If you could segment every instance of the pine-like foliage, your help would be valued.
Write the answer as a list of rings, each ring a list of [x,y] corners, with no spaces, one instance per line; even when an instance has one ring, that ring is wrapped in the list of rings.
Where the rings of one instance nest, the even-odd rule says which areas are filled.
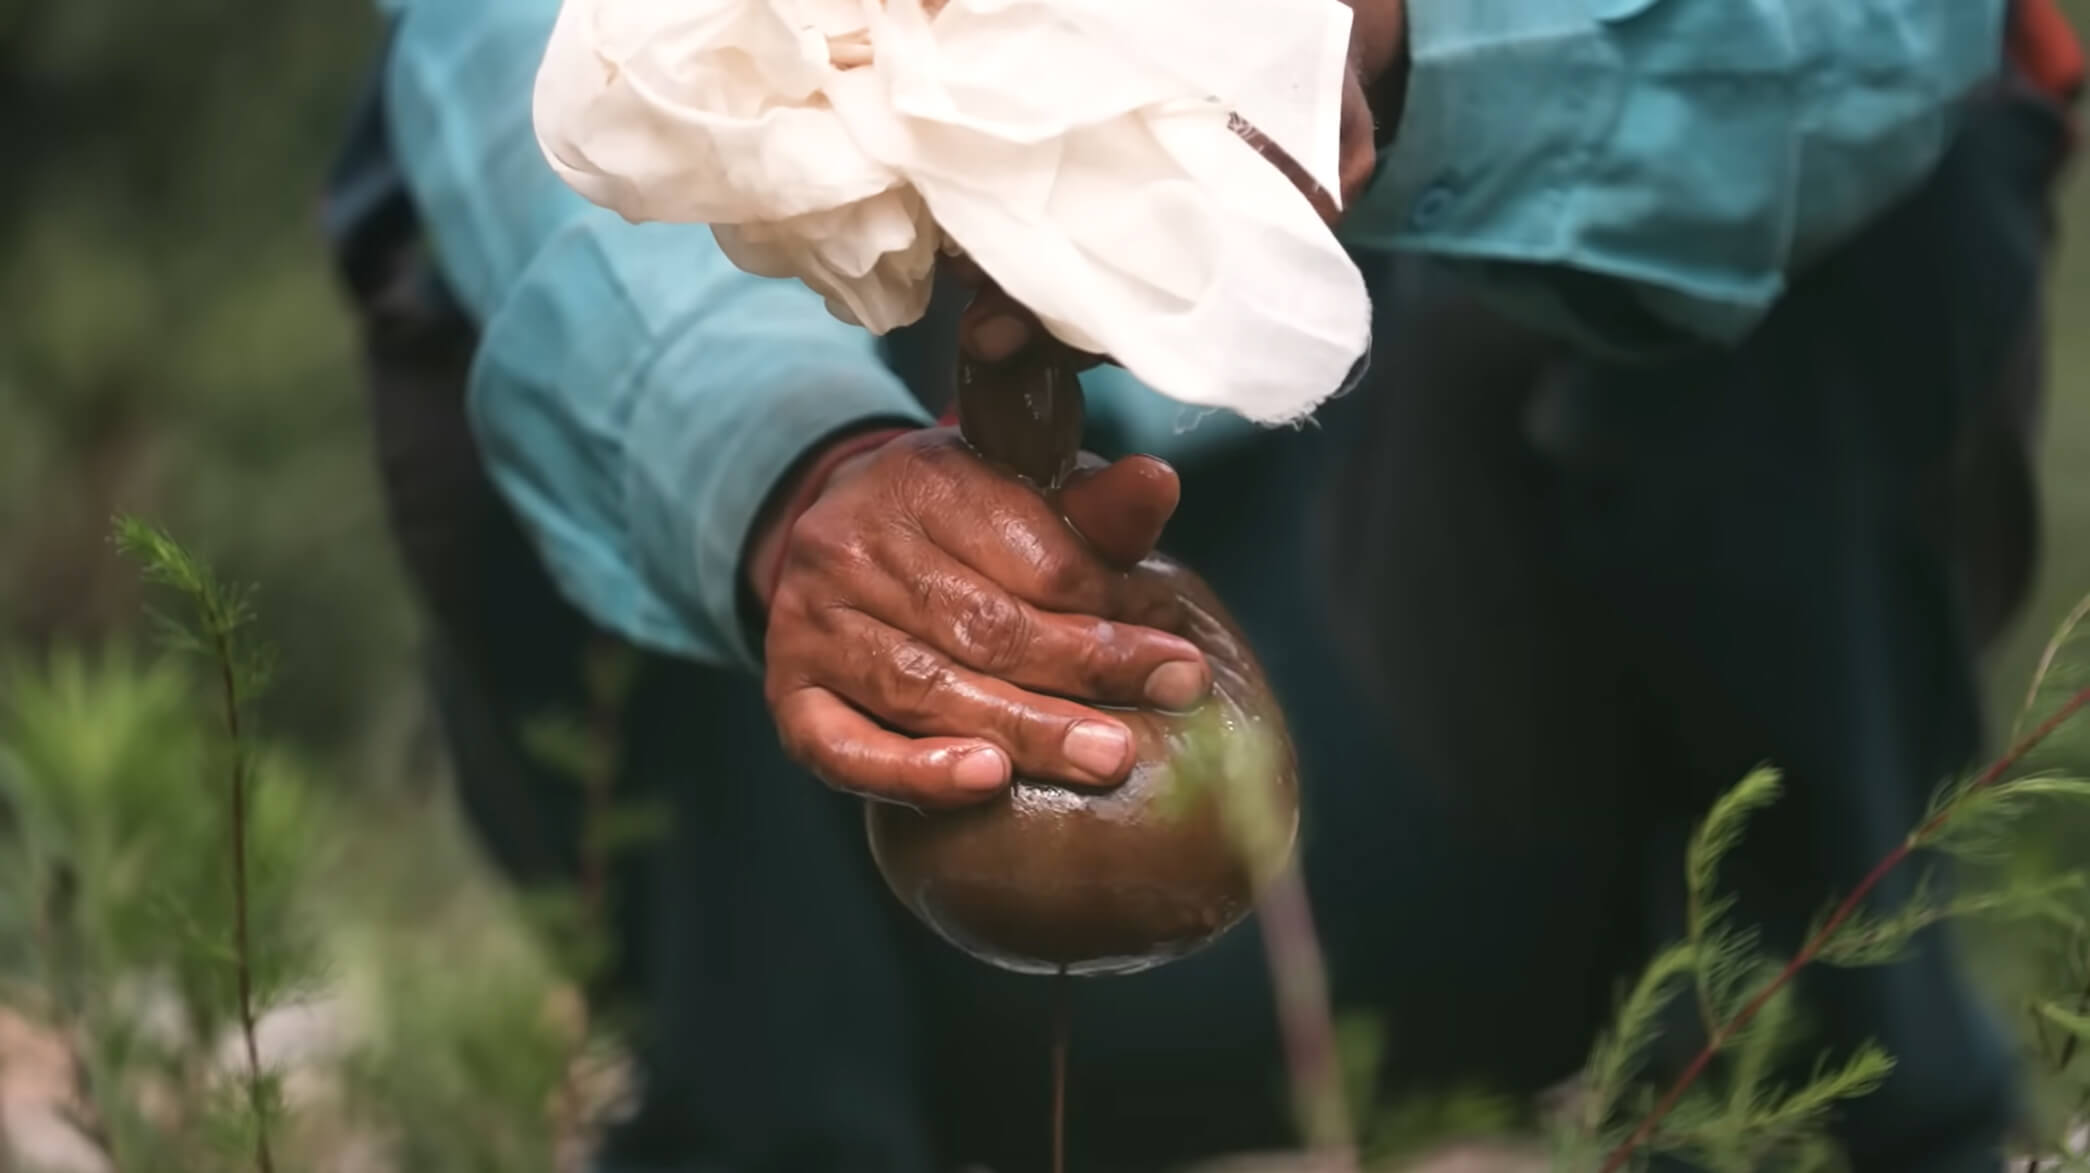
[[[1688,844],[1684,873],[1686,936],[1657,953],[1619,1002],[1564,1106],[1511,1125],[1550,1155],[1544,1165],[1561,1173],[1640,1169],[1660,1153],[1713,1173],[1834,1171],[1844,1166],[1828,1129],[1839,1106],[1876,1090],[1893,1071],[1894,1057],[1873,1044],[1836,1058],[1818,1053],[1793,981],[1807,966],[1885,966],[1902,958],[1918,933],[1948,923],[1983,935],[1990,948],[2011,959],[2010,986],[2026,1027],[2026,1070],[2041,1109],[2022,1142],[2030,1173],[2090,1170],[2090,1025],[2090,885],[2080,855],[2046,827],[2073,827],[2079,842],[2089,793],[2090,721],[2078,719],[2090,702],[2090,599],[2072,613],[2046,649],[2003,758],[1941,788],[1920,822],[1858,888],[1825,906],[1800,949],[1790,956],[1769,955],[1720,886],[1721,863],[1745,837],[1750,817],[1778,800],[1782,778],[1769,766],[1751,773],[1710,808]],[[1686,1001],[1707,1042],[1680,1073],[1650,1070],[1655,1044]],[[1433,1106],[1408,1105],[1404,1120],[1465,1120],[1501,1101],[1467,1091]],[[1911,896],[1890,905],[1874,904],[1873,886],[1903,869],[1917,873]],[[1447,1128],[1438,1140],[1472,1134]]]
[[[194,673],[167,659],[147,664],[123,656],[58,653],[43,665],[11,667],[0,733],[0,799],[5,802],[7,840],[0,857],[0,908],[13,1007],[64,1038],[73,1059],[77,1124],[118,1170],[272,1172],[282,1099],[279,1080],[260,1060],[257,1033],[262,1016],[313,990],[320,973],[317,950],[294,899],[296,875],[319,859],[323,803],[289,760],[262,750],[253,736],[250,706],[269,676],[268,650],[252,640],[250,602],[149,526],[126,522],[118,542],[174,600],[160,621],[171,649],[194,657]]]
[[[65,651],[6,665],[0,696],[0,1007],[62,1042],[70,1067],[68,1123],[111,1173],[268,1173],[352,1168],[450,1173],[556,1173],[580,1168],[589,1141],[622,1092],[620,1051],[579,993],[606,961],[602,909],[613,897],[608,860],[654,833],[659,816],[611,801],[621,684],[616,657],[606,655],[587,712],[546,716],[531,738],[536,753],[590,795],[582,827],[583,883],[516,899],[488,879],[450,809],[344,795],[258,736],[253,713],[272,676],[273,649],[259,637],[252,593],[228,584],[160,529],[126,519],[116,540],[160,593],[155,615],[168,655]]]
[[[1871,1044],[1844,1058],[1816,1060],[1808,1077],[1791,1086],[1770,1082],[1812,1039],[1794,996],[1793,980],[1809,965],[1868,966],[1896,963],[1920,932],[1948,922],[2006,924],[2016,940],[2050,938],[2058,928],[2071,940],[2082,940],[2090,907],[2079,866],[2001,869],[1993,865],[2012,859],[2038,823],[2090,800],[2090,783],[2067,771],[2079,713],[2090,704],[2090,689],[2069,680],[2081,669],[2078,627],[2090,608],[2079,608],[2053,640],[2031,692],[2012,747],[1988,768],[1941,788],[1922,820],[1857,888],[1826,906],[1796,954],[1766,957],[1747,928],[1731,924],[1732,903],[1718,894],[1719,861],[1740,842],[1748,815],[1777,800],[1777,775],[1755,772],[1714,806],[1699,827],[1687,855],[1688,938],[1656,958],[1593,1055],[1581,1117],[1557,1124],[1554,1139],[1565,1169],[1635,1169],[1656,1153],[1676,1154],[1713,1173],[1840,1168],[1840,1156],[1826,1129],[1838,1105],[1874,1091],[1892,1071],[1893,1057]],[[1684,989],[1694,998],[1708,1042],[1681,1074],[1649,1084],[1638,1069],[1664,1007]],[[1872,903],[1873,887],[1899,869],[1918,873],[1913,894],[1889,907]],[[2036,1012],[2073,1039],[2054,999],[2036,999]],[[2062,1118],[2064,1130],[2075,1128],[2090,1097]],[[2052,1058],[2066,1069],[2074,1050],[2062,1042]],[[2042,1153],[2057,1146],[2041,1140],[2031,1146]]]

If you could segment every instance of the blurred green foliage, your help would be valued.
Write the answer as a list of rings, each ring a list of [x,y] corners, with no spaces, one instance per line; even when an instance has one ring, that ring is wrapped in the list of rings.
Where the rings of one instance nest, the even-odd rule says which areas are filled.
[[[2000,653],[1993,668],[1994,714],[1999,727],[2015,714],[2047,638],[2090,585],[2090,453],[2090,331],[2081,327],[2090,317],[2090,242],[2082,238],[2090,228],[2090,173],[2079,159],[2067,180],[2059,204],[2061,242],[2050,284],[2049,327],[2049,378],[2045,434],[2041,443],[2044,551],[2039,579],[2015,638]],[[2079,29],[2090,35],[2090,0],[2064,0],[2062,5]]]
[[[621,1085],[622,1054],[581,1000],[586,971],[564,964],[571,942],[600,934],[592,909],[557,939],[535,931],[530,908],[492,881],[450,809],[433,796],[374,789],[342,794],[297,751],[269,740],[250,720],[274,651],[250,640],[248,597],[157,530],[126,522],[122,542],[158,586],[170,655],[60,650],[0,663],[0,1010],[59,1042],[70,1064],[69,1125],[117,1173],[234,1173],[337,1168],[353,1156],[384,1156],[379,1168],[467,1173],[556,1173],[575,1164]]]
[[[9,1008],[72,1042],[82,1087],[96,1089],[83,1108],[87,1132],[121,1169],[142,1166],[185,1173],[242,1167],[255,1115],[232,1081],[216,1078],[215,1053],[242,1019],[235,985],[234,888],[228,880],[225,819],[213,779],[225,756],[211,742],[191,677],[169,661],[58,653],[41,665],[14,664],[7,679],[9,704],[0,716],[0,798],[16,823],[0,854],[0,974]],[[258,951],[252,981],[264,1008],[306,992],[316,979],[315,935],[296,878],[322,864],[322,801],[286,757],[268,754],[252,762],[248,914]],[[142,1085],[194,1091],[157,1117],[140,1107]]]
[[[10,161],[0,200],[0,480],[0,645],[34,648],[95,641],[136,628],[137,585],[107,541],[111,514],[133,511],[166,521],[234,579],[264,583],[268,634],[301,669],[283,684],[270,716],[302,739],[334,751],[367,750],[379,729],[399,729],[419,700],[401,686],[411,644],[404,600],[384,532],[348,319],[333,286],[315,219],[321,180],[376,37],[373,7],[363,2],[267,3],[256,0],[64,0],[0,0],[0,134]]]

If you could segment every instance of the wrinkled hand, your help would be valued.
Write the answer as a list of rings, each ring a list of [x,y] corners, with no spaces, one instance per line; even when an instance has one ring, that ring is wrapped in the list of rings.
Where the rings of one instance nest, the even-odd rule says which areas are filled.
[[[1210,689],[1210,670],[1196,647],[1175,634],[1183,617],[1175,593],[1137,570],[1175,507],[1180,488],[1172,468],[1140,456],[1105,467],[1092,458],[1060,496],[1058,512],[1035,491],[988,468],[950,428],[875,436],[818,468],[796,492],[802,499],[756,534],[750,559],[756,595],[767,607],[765,692],[787,751],[832,787],[926,807],[976,802],[1005,788],[1014,773],[1082,785],[1122,782],[1133,761],[1131,732],[1093,704],[1187,709]],[[1405,0],[1349,0],[1356,14],[1343,107],[1339,172],[1344,208],[1361,195],[1398,115],[1405,78]],[[960,324],[960,344],[975,361],[997,362],[1012,358],[1044,334],[1037,320],[962,257],[948,263],[976,293]],[[1340,218],[1335,202],[1250,127],[1238,128],[1304,191],[1331,225]]]
[[[1175,472],[1160,461],[1137,456],[1106,467],[1097,460],[1062,491],[1059,511],[1030,487],[984,465],[951,428],[907,432],[846,459],[827,475],[814,500],[776,540],[778,569],[768,601],[765,692],[787,752],[838,789],[921,806],[944,806],[981,800],[1006,786],[1014,773],[1078,785],[1109,786],[1124,780],[1134,757],[1130,730],[1106,713],[1067,697],[1120,706],[1191,707],[1209,689],[1210,671],[1197,647],[1170,632],[1182,620],[1177,597],[1134,566],[1150,552],[1180,493]]]

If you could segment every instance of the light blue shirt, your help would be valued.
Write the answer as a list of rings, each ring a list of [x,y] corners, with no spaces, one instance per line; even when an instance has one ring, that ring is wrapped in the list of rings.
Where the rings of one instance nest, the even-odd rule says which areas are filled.
[[[1409,0],[1412,71],[1400,135],[1344,229],[1353,248],[1420,250],[1467,266],[1509,311],[1602,345],[1633,345],[1568,291],[1597,274],[1638,319],[1679,335],[1726,342],[1743,336],[1778,298],[1788,276],[1916,184],[1943,153],[1959,99],[2000,66],[2005,0]],[[395,151],[452,289],[484,329],[467,402],[491,474],[568,596],[598,623],[654,650],[707,662],[753,664],[736,602],[742,549],[755,514],[778,479],[821,437],[872,420],[923,421],[924,415],[867,333],[834,320],[806,288],[734,269],[703,226],[631,225],[566,189],[541,158],[530,123],[533,80],[558,0],[379,0],[398,23],[384,85]],[[1113,367],[1086,376],[1092,414],[1115,422],[1136,447],[1178,459],[1245,433],[1245,422],[1213,415],[1184,430],[1185,413]]]

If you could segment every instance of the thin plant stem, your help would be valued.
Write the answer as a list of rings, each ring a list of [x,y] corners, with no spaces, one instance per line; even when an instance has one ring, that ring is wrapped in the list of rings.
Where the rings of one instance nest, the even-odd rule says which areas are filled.
[[[2080,1036],[2071,1032],[2062,1041],[2055,1062],[2057,1072],[2065,1073],[2072,1064],[2079,1048]],[[2085,989],[2077,998],[2077,1014],[2090,1013],[2090,989]]]
[[[234,906],[234,962],[238,1008],[247,1066],[247,1091],[254,1127],[254,1160],[257,1173],[273,1173],[274,1165],[269,1139],[267,1099],[263,1079],[253,995],[253,962],[250,939],[248,809],[249,774],[247,756],[242,736],[241,701],[233,650],[224,624],[214,624],[213,645],[219,664],[223,715],[231,759],[229,804]]]
[[[227,760],[227,829],[233,918],[231,952],[237,1018],[245,1057],[244,1089],[252,1116],[254,1173],[274,1173],[275,1164],[270,1143],[270,1102],[259,1049],[250,887],[252,759],[242,718],[244,706],[258,688],[259,658],[251,658],[239,634],[251,617],[241,592],[224,590],[208,568],[188,554],[171,538],[143,521],[119,517],[115,525],[118,548],[142,559],[148,579],[179,590],[194,606],[199,631],[168,621],[181,646],[214,661],[217,672]]]
[[[2090,616],[2090,594],[2086,594],[2070,611],[2044,649],[2032,675],[2020,713],[2029,713],[2064,645],[2083,621]],[[2048,1033],[2044,1018],[2035,1014],[2031,1019],[2042,1058],[2051,1059],[2058,1073],[2065,1074],[2078,1051],[2079,1037],[2072,1032],[2063,1039],[2056,1055],[2049,1055]],[[2090,988],[2086,988],[2079,997],[2077,1005],[2078,1013],[2090,1011]],[[2040,1173],[2045,1167],[2044,1158],[2034,1156],[2027,1164],[2026,1173]],[[2077,1116],[2081,1115],[2085,1105],[2078,1103]]]
[[[1715,1018],[1714,1005],[1708,975],[1704,966],[1694,966],[1692,976],[1700,1026],[1709,1038],[1717,1030],[1718,1024]],[[1705,918],[1701,895],[1693,884],[1687,895],[1686,923],[1693,946],[1702,944]]]
[[[2073,635],[2075,630],[2086,618],[2090,618],[2090,594],[2086,594],[2069,613],[2042,650],[2041,657],[2032,674],[2023,705],[2019,708],[2020,718],[2030,712],[2051,670],[2063,647]]]
[[[1292,1092],[1308,1147],[1327,1162],[1329,1173],[1344,1173],[1355,1168],[1355,1139],[1344,1089],[1323,957],[1313,919],[1309,897],[1296,860],[1291,860],[1271,877],[1260,902],[1259,913]]]
[[[1730,1040],[1749,1023],[1818,956],[1869,895],[1892,872],[1948,825],[1964,803],[1965,796],[1937,811],[1874,866],[1845,897],[1774,978],[1757,991],[1733,1018],[1723,1023],[1621,1144],[1611,1151],[1599,1173],[1617,1173],[1651,1137]],[[2090,704],[2090,687],[2077,691],[2045,720],[1980,773],[1967,790],[1968,795],[1991,787],[2077,713]]]

